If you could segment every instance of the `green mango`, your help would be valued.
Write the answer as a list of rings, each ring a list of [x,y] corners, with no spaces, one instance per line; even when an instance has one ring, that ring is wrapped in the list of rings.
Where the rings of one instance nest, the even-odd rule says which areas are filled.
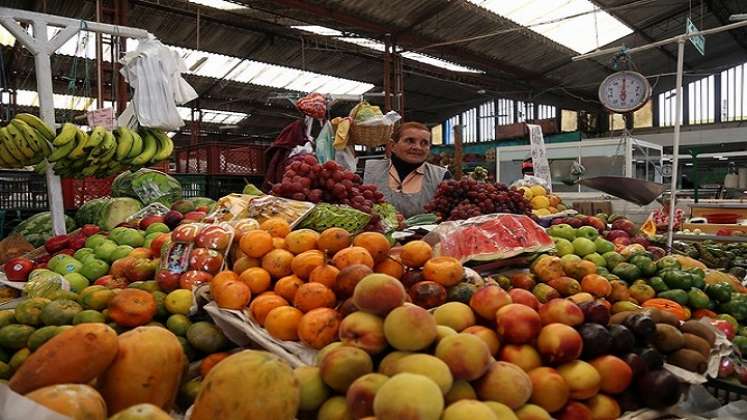
[[[669,290],[669,288],[662,278],[657,276],[648,279],[648,283],[657,293],[662,292]]]
[[[688,304],[689,299],[688,294],[685,290],[679,289],[674,289],[666,291],[657,294],[657,297],[662,298],[673,300],[683,306]]]
[[[698,309],[703,309],[708,308],[709,304],[709,299],[705,292],[698,288],[692,287],[688,293],[688,301],[691,308]]]

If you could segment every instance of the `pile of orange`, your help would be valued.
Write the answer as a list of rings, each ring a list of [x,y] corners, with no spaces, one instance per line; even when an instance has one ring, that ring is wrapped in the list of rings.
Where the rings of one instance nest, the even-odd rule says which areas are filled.
[[[406,244],[397,258],[390,256],[390,243],[382,233],[365,232],[353,237],[342,228],[331,228],[319,233],[309,229],[291,230],[285,219],[271,218],[262,223],[258,229],[239,232],[238,246],[234,251],[232,270],[218,273],[211,282],[211,291],[216,304],[225,309],[242,310],[247,307],[252,317],[274,337],[282,340],[301,341],[317,349],[337,340],[337,332],[342,316],[335,308],[350,307],[349,300],[357,283],[368,274],[382,272],[400,280],[407,269],[422,269],[425,278],[449,286],[461,281],[463,274],[461,264],[449,257],[432,257],[432,249],[426,242],[416,241]]]

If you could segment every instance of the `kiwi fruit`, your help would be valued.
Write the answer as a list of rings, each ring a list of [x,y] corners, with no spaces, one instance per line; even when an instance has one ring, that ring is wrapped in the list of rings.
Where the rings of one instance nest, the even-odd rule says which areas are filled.
[[[711,346],[709,346],[708,342],[702,338],[693,334],[686,333],[683,335],[684,343],[684,348],[694,350],[698,352],[704,356],[707,360],[710,355]]]
[[[669,363],[687,370],[698,373],[704,373],[707,368],[707,362],[703,355],[694,350],[683,348],[669,355],[666,361]]]
[[[658,324],[662,322],[661,313],[662,312],[657,309],[653,308],[646,308],[639,311],[642,313],[649,316],[654,322]]]
[[[635,311],[622,311],[624,312],[619,312],[611,316],[609,322],[610,325],[615,324],[623,324],[628,317],[639,312]]]
[[[716,338],[715,334],[709,327],[702,323],[694,320],[690,320],[685,322],[680,329],[684,333],[688,333],[693,334],[704,339],[711,347],[714,345]]]
[[[679,327],[680,323],[680,321],[675,315],[670,312],[666,311],[657,310],[659,313],[660,319],[659,323],[663,323],[671,325],[677,327]]]
[[[671,325],[663,323],[658,323],[656,326],[656,333],[653,339],[654,346],[661,352],[666,353],[670,353],[678,350],[685,346],[685,340],[682,333],[675,327]]]

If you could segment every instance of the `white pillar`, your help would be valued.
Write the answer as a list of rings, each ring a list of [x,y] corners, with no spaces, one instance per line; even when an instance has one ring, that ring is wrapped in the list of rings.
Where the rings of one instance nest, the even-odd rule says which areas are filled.
[[[676,205],[676,200],[678,173],[680,134],[682,114],[683,80],[683,67],[684,49],[686,38],[681,36],[677,42],[678,47],[676,85],[675,119],[673,145],[672,169],[671,178],[671,191],[667,243],[668,249],[671,250],[673,240],[674,220]]]

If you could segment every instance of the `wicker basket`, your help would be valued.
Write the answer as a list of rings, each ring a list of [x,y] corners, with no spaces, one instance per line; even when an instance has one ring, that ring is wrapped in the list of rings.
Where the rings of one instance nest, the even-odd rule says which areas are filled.
[[[372,148],[386,144],[390,141],[394,126],[392,125],[380,125],[370,126],[353,123],[350,128],[350,139],[353,144],[364,145]]]

